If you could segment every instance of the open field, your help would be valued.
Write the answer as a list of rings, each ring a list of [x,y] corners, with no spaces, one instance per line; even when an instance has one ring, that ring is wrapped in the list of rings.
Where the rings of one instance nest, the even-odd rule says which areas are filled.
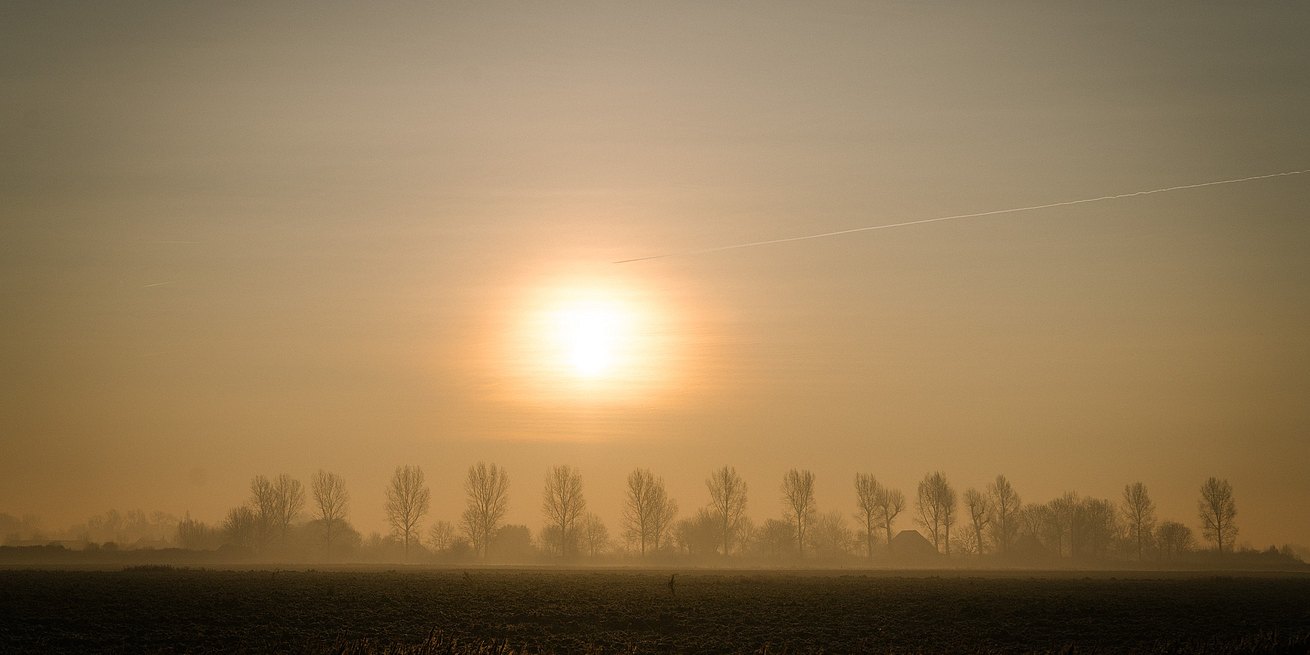
[[[116,571],[0,571],[0,649],[9,652],[183,652],[335,651],[382,652],[388,647],[428,643],[427,652],[769,652],[1105,652],[1305,652],[1310,645],[1310,575],[1263,575],[1010,573],[792,572],[689,571],[677,574],[676,596],[667,587],[670,572],[497,569],[468,570],[216,571],[157,568]]]

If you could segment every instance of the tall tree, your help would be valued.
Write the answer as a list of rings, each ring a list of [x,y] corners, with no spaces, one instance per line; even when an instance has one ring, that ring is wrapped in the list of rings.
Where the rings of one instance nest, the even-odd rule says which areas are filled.
[[[890,545],[892,539],[895,519],[905,510],[906,502],[904,495],[900,490],[883,487],[881,491],[876,497],[877,517],[885,532],[886,542]]]
[[[676,514],[676,503],[668,498],[662,478],[657,478],[647,469],[638,468],[629,474],[627,481],[627,492],[624,500],[623,513],[624,534],[628,542],[638,544],[640,555],[645,556],[648,547],[652,550],[658,549],[660,542],[670,528],[673,518]]]
[[[494,464],[488,465],[482,461],[469,468],[465,483],[466,499],[466,508],[462,514],[463,527],[476,552],[485,559],[489,544],[508,508],[508,477],[505,471]]]
[[[560,554],[565,557],[569,556],[578,537],[577,533],[578,525],[584,514],[586,506],[580,473],[567,465],[561,465],[553,468],[547,475],[543,494],[542,510],[551,526],[558,531]]]
[[[603,521],[596,514],[588,512],[583,520],[582,533],[582,540],[585,545],[590,556],[594,557],[604,551],[609,542],[609,535],[608,530]]]
[[[1076,538],[1076,526],[1075,517],[1079,506],[1081,502],[1075,492],[1067,492],[1061,496],[1049,501],[1046,516],[1048,522],[1047,531],[1054,539],[1054,543],[1057,556],[1063,556],[1063,544],[1069,543],[1069,556],[1073,557]]]
[[[867,555],[872,560],[875,540],[875,529],[881,527],[879,523],[880,499],[887,492],[873,475],[857,472],[855,478],[855,485],[857,500],[857,505],[860,511],[854,515],[865,525],[865,536]]]
[[[918,522],[928,531],[936,549],[950,555],[950,529],[956,519],[957,494],[941,472],[926,474],[918,486],[917,508],[919,513]]]
[[[1146,487],[1141,481],[1125,485],[1122,496],[1121,508],[1130,534],[1134,537],[1137,561],[1142,561],[1144,547],[1154,528],[1155,518],[1155,510],[1154,503],[1150,498]]]
[[[1238,530],[1234,521],[1237,513],[1231,485],[1227,480],[1209,477],[1201,488],[1201,497],[1198,503],[1198,510],[1202,523],[1202,536],[1216,544],[1218,554],[1223,556],[1226,544],[1230,553]]]
[[[407,561],[410,542],[419,540],[419,528],[422,517],[428,512],[430,501],[430,491],[425,484],[424,474],[420,467],[407,465],[397,467],[387,489],[386,516],[394,534],[402,540],[405,558]]]
[[[251,497],[250,504],[254,519],[252,532],[253,536],[252,542],[255,548],[261,548],[267,544],[277,523],[278,509],[278,503],[277,494],[273,483],[263,475],[256,475],[251,481]]]
[[[663,543],[666,543],[673,526],[678,510],[677,502],[669,497],[662,478],[656,478],[651,494],[649,526],[649,544],[652,551],[658,551]]]
[[[809,528],[816,513],[816,503],[814,493],[814,475],[811,471],[791,469],[784,476],[781,488],[787,519],[793,528],[793,533],[798,549],[798,556],[803,558]]]
[[[712,513],[716,520],[724,556],[729,556],[734,535],[740,530],[747,503],[747,485],[732,467],[725,466],[711,473],[706,482],[711,498]]]
[[[337,523],[345,520],[349,499],[349,495],[345,487],[344,479],[337,474],[319,470],[311,480],[312,493],[319,518],[323,523],[325,541],[328,546],[332,544],[333,530]]]
[[[994,519],[992,525],[993,536],[1000,554],[1004,555],[1008,554],[1009,548],[1019,527],[1018,515],[1021,508],[1021,499],[1008,480],[1004,475],[998,475],[988,489],[994,512]]]
[[[992,496],[979,491],[971,487],[964,493],[964,504],[969,517],[973,533],[972,537],[973,541],[972,545],[977,555],[982,555],[985,551],[985,543],[984,533],[993,520],[994,512]]]
[[[291,524],[303,509],[305,502],[305,496],[302,484],[286,474],[280,474],[273,484],[273,489],[275,498],[276,524],[282,541],[286,542]]]

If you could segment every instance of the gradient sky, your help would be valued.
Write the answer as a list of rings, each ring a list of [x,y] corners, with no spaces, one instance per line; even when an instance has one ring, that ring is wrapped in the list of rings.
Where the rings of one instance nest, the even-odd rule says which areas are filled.
[[[905,3],[443,3],[372,6],[266,3],[30,3],[0,7],[0,512],[41,514],[54,529],[110,508],[157,509],[213,521],[245,499],[251,475],[335,470],[347,478],[360,531],[382,530],[383,485],[397,464],[421,464],[434,488],[433,519],[457,519],[464,470],[478,459],[504,464],[511,476],[511,521],[538,528],[543,474],[555,462],[580,466],[590,504],[616,532],[623,476],[639,464],[665,477],[685,514],[708,501],[703,482],[711,468],[731,463],[747,478],[755,520],[781,515],[778,487],[786,468],[814,469],[820,508],[854,511],[852,476],[863,470],[908,493],[925,472],[941,469],[961,491],[1005,472],[1026,501],[1045,501],[1067,490],[1116,500],[1125,482],[1145,481],[1164,517],[1197,526],[1195,499],[1207,475],[1231,479],[1244,543],[1310,543],[1310,176],[1294,176],[1130,199],[709,254],[613,265],[618,259],[953,214],[1310,168],[1310,7],[1302,3],[1116,5]],[[646,315],[640,360],[602,384],[551,378],[532,326],[552,295],[592,289],[619,296]]]

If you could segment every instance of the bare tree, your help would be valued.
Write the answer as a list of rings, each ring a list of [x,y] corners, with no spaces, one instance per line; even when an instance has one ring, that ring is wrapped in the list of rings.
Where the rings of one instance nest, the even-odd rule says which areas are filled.
[[[950,529],[956,518],[957,495],[941,472],[926,474],[918,486],[917,508],[919,513],[918,521],[929,533],[935,547],[949,556],[950,548]]]
[[[894,521],[905,508],[906,504],[904,495],[900,490],[883,487],[880,493],[876,496],[877,517],[885,532],[886,542],[890,545],[893,535]]]
[[[816,515],[809,538],[812,543],[817,554],[822,557],[829,558],[839,557],[848,554],[854,540],[854,536],[846,523],[844,514],[839,511],[831,511]]]
[[[1193,543],[1192,530],[1186,525],[1173,521],[1162,521],[1156,531],[1156,538],[1160,548],[1161,555],[1166,558],[1175,558],[1191,550]]]
[[[711,506],[713,515],[718,523],[719,535],[725,557],[729,555],[734,536],[740,530],[747,503],[747,485],[732,467],[725,466],[711,473],[706,484],[711,496]]]
[[[1049,504],[1027,503],[1020,508],[1017,514],[1018,534],[1028,537],[1032,541],[1050,550],[1056,540],[1052,536],[1051,526],[1053,522],[1050,517],[1051,511]]]
[[[175,536],[176,542],[181,548],[189,550],[200,550],[212,547],[215,537],[219,535],[205,523],[191,518],[188,511],[186,516],[177,523]]]
[[[579,521],[583,518],[586,505],[583,493],[581,476],[579,472],[567,465],[555,466],[547,476],[543,494],[543,512],[550,523],[558,532],[560,555],[567,557],[577,540],[577,530]]]
[[[251,497],[250,504],[254,519],[253,528],[253,547],[260,548],[267,544],[277,523],[278,509],[278,503],[277,494],[273,483],[263,475],[256,475],[251,481]]]
[[[1071,540],[1071,553],[1084,557],[1100,558],[1106,556],[1113,542],[1115,535],[1120,534],[1119,523],[1114,504],[1108,500],[1087,497],[1076,505]]]
[[[588,512],[583,520],[582,539],[590,556],[594,557],[604,551],[609,541],[608,529],[600,518],[593,513]]]
[[[627,482],[627,494],[625,498],[622,517],[624,525],[624,534],[629,543],[637,543],[642,556],[646,555],[648,544],[653,550],[658,549],[660,541],[670,528],[673,518],[676,514],[676,503],[668,498],[662,478],[657,478],[647,469],[638,468],[628,475]]]
[[[281,540],[285,542],[287,538],[291,524],[303,509],[305,502],[305,496],[302,484],[286,474],[280,474],[273,484],[276,512],[276,526],[279,530]]]
[[[677,521],[673,531],[673,538],[677,548],[686,554],[694,556],[704,556],[713,554],[717,546],[721,543],[720,526],[719,518],[706,508],[699,508],[694,517],[690,517]]]
[[[247,506],[240,506],[230,510],[222,523],[222,530],[229,543],[244,548],[253,548],[255,545],[258,519],[254,510]]]
[[[428,512],[430,501],[430,490],[426,487],[424,475],[420,467],[408,465],[397,467],[387,489],[387,498],[385,509],[388,521],[394,534],[402,540],[406,561],[411,541],[418,541],[420,520]]]
[[[992,484],[988,488],[994,511],[994,519],[992,525],[992,532],[999,552],[1003,555],[1008,554],[1009,548],[1019,527],[1018,515],[1021,507],[1020,497],[1004,475],[998,475]]]
[[[489,544],[508,508],[508,477],[505,471],[494,464],[488,465],[480,461],[469,468],[465,483],[466,499],[466,507],[462,516],[463,528],[474,548],[482,557],[486,557]]]
[[[654,476],[646,469],[637,468],[630,473],[627,479],[627,491],[622,512],[624,534],[628,542],[638,544],[640,555],[644,557],[650,532],[649,524],[652,489],[654,485]]]
[[[1067,492],[1061,496],[1050,501],[1047,505],[1049,511],[1046,514],[1048,535],[1053,538],[1057,556],[1063,556],[1063,544],[1068,543],[1070,557],[1074,555],[1074,545],[1076,537],[1076,528],[1075,517],[1080,501],[1075,492]]]
[[[1216,544],[1219,555],[1223,556],[1226,544],[1230,553],[1238,530],[1234,521],[1237,512],[1231,485],[1227,480],[1211,477],[1201,486],[1201,497],[1198,503],[1198,510],[1202,523],[1202,531],[1204,538]]]
[[[875,540],[875,529],[879,527],[880,497],[886,494],[885,490],[872,474],[856,473],[855,484],[859,512],[854,515],[865,525],[865,536],[867,555],[872,560]]]
[[[763,554],[771,558],[777,559],[790,552],[793,530],[787,522],[779,519],[770,518],[765,521],[757,531],[756,545]]]
[[[1122,509],[1130,534],[1134,537],[1137,559],[1141,562],[1143,555],[1143,548],[1150,537],[1154,528],[1155,518],[1155,508],[1144,484],[1139,481],[1125,486],[1122,496]]]
[[[337,474],[324,471],[320,469],[311,480],[312,493],[319,518],[323,523],[325,541],[328,546],[332,544],[333,529],[336,524],[344,521],[349,501],[349,495],[345,488],[344,479]]]
[[[814,475],[811,471],[792,469],[784,475],[781,489],[786,511],[785,517],[793,527],[794,535],[798,548],[798,556],[803,558],[809,528],[816,512],[816,504],[814,494]]]
[[[984,532],[992,522],[994,509],[992,497],[973,488],[969,488],[964,495],[964,503],[969,516],[973,532],[972,536],[973,540],[972,547],[979,556],[985,552]]]
[[[667,538],[672,528],[678,509],[676,501],[668,497],[662,478],[656,478],[655,483],[651,491],[650,508],[650,517],[648,521],[649,533],[649,543],[653,551],[658,551]]]
[[[428,542],[435,552],[440,552],[450,548],[455,539],[455,530],[453,525],[449,521],[441,520],[437,520],[430,526],[428,537]]]

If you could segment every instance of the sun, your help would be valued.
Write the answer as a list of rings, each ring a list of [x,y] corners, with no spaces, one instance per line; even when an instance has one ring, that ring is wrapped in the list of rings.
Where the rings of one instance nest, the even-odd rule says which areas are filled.
[[[590,406],[599,403],[647,403],[669,385],[675,357],[669,306],[649,288],[629,279],[575,276],[565,279],[543,280],[525,289],[521,300],[513,305],[513,326],[506,334],[509,339],[503,371],[513,383],[502,390],[519,402],[552,404],[581,401]]]
[[[555,356],[576,378],[595,379],[614,373],[633,347],[633,313],[616,303],[597,300],[572,302],[553,310],[550,322],[552,329],[551,340]]]

